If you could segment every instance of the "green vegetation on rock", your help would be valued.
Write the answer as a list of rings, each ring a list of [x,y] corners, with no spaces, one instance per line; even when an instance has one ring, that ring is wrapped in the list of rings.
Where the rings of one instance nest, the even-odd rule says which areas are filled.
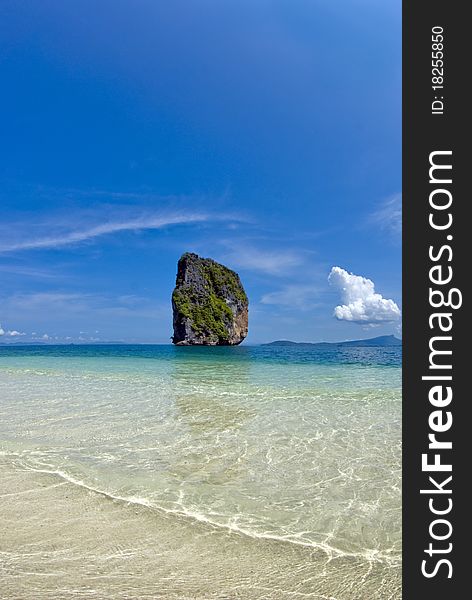
[[[207,334],[215,334],[219,341],[223,342],[228,340],[228,333],[227,328],[233,318],[233,314],[230,308],[223,299],[217,297],[215,293],[211,292],[199,303],[195,297],[191,290],[180,289],[175,290],[172,297],[176,308],[183,316],[191,320],[193,329],[198,335]]]
[[[241,302],[248,302],[247,296],[242,286],[238,275],[233,271],[213,261],[209,261],[200,265],[204,276],[213,285],[213,289],[217,291],[217,293],[229,293]]]

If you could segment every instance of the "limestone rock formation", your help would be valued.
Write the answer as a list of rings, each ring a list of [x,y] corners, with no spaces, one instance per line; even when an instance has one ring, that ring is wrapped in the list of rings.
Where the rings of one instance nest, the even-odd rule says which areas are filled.
[[[237,273],[211,259],[200,257],[193,253],[184,253],[179,260],[176,285],[172,295],[173,321],[173,343],[179,345],[238,345],[244,340],[248,332],[248,299]]]

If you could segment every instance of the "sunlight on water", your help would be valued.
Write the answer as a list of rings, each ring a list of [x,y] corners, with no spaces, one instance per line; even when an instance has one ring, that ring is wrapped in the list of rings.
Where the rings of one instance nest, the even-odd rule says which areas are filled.
[[[367,598],[400,598],[401,522],[401,375],[399,350],[359,348],[331,351],[261,347],[187,349],[163,347],[74,348],[3,350],[0,359],[1,464],[5,482],[4,517],[15,511],[25,520],[1,543],[5,558],[21,572],[33,547],[38,570],[59,569],[72,587],[84,585],[74,561],[86,554],[86,561],[100,562],[107,578],[102,591],[89,597],[145,597],[153,585],[166,584],[164,597],[283,598],[285,593],[340,600]],[[126,567],[113,563],[113,586],[102,553],[113,543],[134,556],[135,567],[144,572],[139,594],[130,596]],[[25,575],[23,598],[47,598],[47,580],[30,579],[31,593]],[[88,548],[90,530],[96,528],[107,541],[98,548]],[[55,538],[64,527],[75,534],[72,548]],[[238,561],[246,571],[231,575],[230,561]],[[283,565],[286,575],[275,578],[269,573]],[[202,580],[198,563],[201,556],[208,568]],[[178,564],[185,566],[186,576],[171,571]],[[149,533],[156,529],[156,545],[150,545]],[[51,554],[51,543],[59,549],[56,557]],[[29,550],[13,541],[19,536]],[[13,585],[7,574],[3,576],[7,585]],[[49,503],[57,514],[45,511]],[[44,535],[36,539],[39,524]],[[152,567],[152,554],[160,559]]]

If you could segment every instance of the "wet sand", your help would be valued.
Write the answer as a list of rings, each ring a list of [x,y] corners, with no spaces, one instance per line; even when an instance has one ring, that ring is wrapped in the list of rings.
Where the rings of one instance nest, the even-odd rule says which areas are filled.
[[[184,517],[113,499],[70,483],[57,476],[23,470],[8,459],[0,461],[2,485],[0,519],[2,534],[0,545],[1,568],[0,585],[3,600],[122,599],[257,599],[309,598],[331,600],[391,600],[401,598],[401,575],[399,567],[347,557],[329,558],[324,552],[284,542],[250,538]]]

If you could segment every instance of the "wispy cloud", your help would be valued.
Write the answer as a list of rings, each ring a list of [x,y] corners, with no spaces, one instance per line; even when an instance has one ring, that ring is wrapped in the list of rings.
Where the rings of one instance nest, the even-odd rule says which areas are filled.
[[[319,298],[320,291],[318,287],[307,285],[288,285],[280,290],[268,293],[262,296],[260,303],[268,305],[273,305],[287,307],[294,307],[301,310],[307,310],[312,308],[317,305],[315,299]]]
[[[39,308],[44,309],[48,308],[48,313],[56,313],[64,309],[69,311],[88,308],[87,300],[93,298],[92,294],[49,292],[41,292],[37,293],[19,293],[2,299],[2,305],[14,307],[19,310],[31,311]]]
[[[197,223],[220,220],[222,216],[216,217],[208,214],[187,212],[176,212],[176,213],[145,215],[135,218],[120,220],[110,220],[79,229],[59,232],[50,235],[25,239],[0,242],[0,252],[6,253],[21,250],[57,248],[75,244],[103,236],[119,232],[130,231],[157,230],[173,225]]]
[[[15,293],[10,295],[0,295],[0,305],[4,318],[0,327],[0,339],[5,343],[21,340],[49,342],[91,342],[105,339],[112,340],[122,340],[121,331],[127,329],[134,333],[127,339],[167,341],[171,336],[172,316],[170,300],[163,302],[156,298],[133,295],[122,295],[87,293],[58,292]],[[12,327],[13,314],[15,328]],[[8,314],[10,322],[6,323]]]
[[[402,231],[402,198],[401,194],[397,194],[385,200],[370,216],[369,221],[370,224],[380,228],[382,231],[386,231],[396,237],[400,236]]]
[[[26,267],[10,265],[0,265],[0,273],[10,274],[14,276],[19,276],[31,279],[56,279],[60,277],[63,278],[64,276],[54,272],[43,269],[38,269]]]
[[[116,317],[132,319],[144,318],[149,319],[161,318],[168,315],[170,311],[170,302],[164,303],[158,302],[154,299],[137,296],[120,296],[116,297],[104,294],[97,294],[49,292],[18,293],[0,298],[2,306],[10,312],[14,311],[17,316],[22,319],[43,321],[45,315],[54,315],[54,320],[64,322],[82,323],[86,321],[93,322],[95,327],[100,323],[103,317]]]
[[[271,275],[283,275],[295,267],[299,266],[304,262],[304,258],[303,254],[294,250],[262,250],[252,246],[244,246],[238,245],[237,251],[232,251],[224,257],[226,261],[239,268],[257,271]]]

